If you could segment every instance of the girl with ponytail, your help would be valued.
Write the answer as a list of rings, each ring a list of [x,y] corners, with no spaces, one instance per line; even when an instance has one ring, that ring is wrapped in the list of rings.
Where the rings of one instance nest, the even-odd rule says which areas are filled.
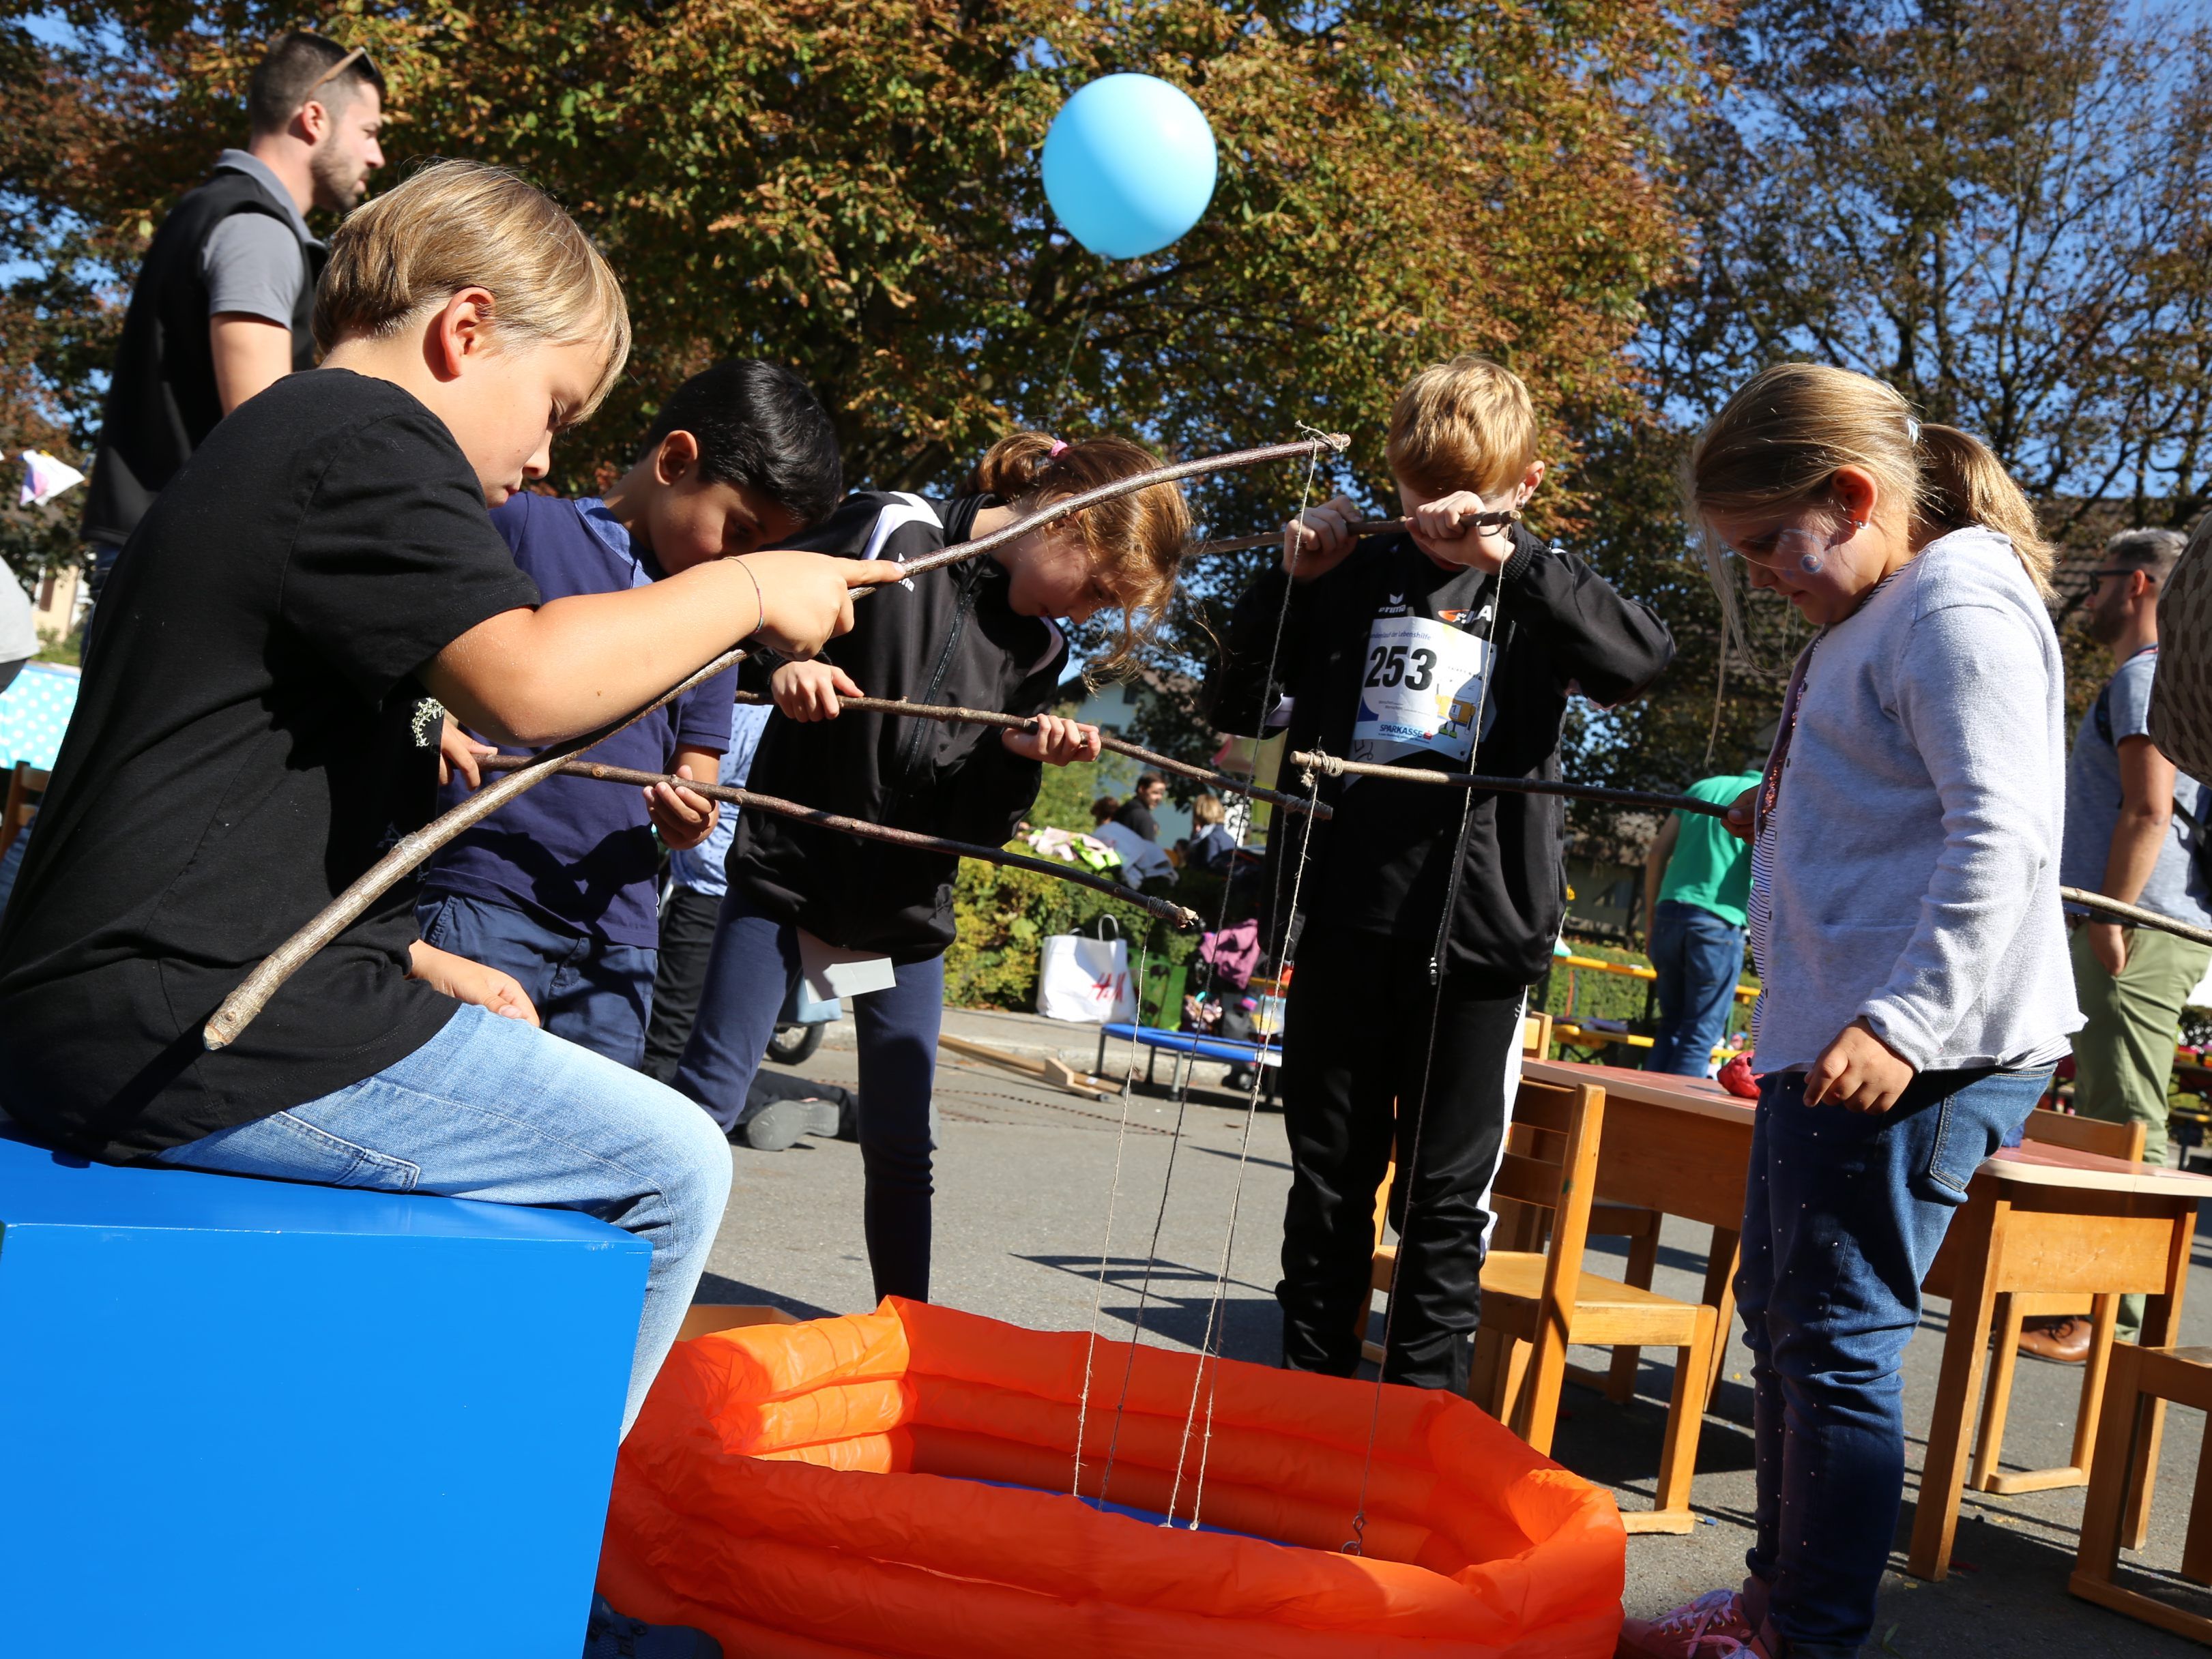
[[[833,653],[775,665],[765,682],[776,703],[751,766],[750,787],[833,812],[966,842],[998,845],[1012,835],[1035,800],[1043,766],[1097,757],[1098,731],[1044,713],[1058,697],[1070,650],[1056,619],[1081,623],[1103,609],[1119,611],[1119,638],[1092,672],[1120,670],[1164,613],[1190,526],[1178,489],[1160,484],[1086,508],[981,557],[878,588]],[[931,1241],[932,1086],[944,988],[942,954],[952,940],[955,858],[859,842],[787,819],[744,813],[727,860],[728,884],[696,1024],[674,1080],[728,1132],[760,1150],[781,1149],[805,1132],[836,1132],[798,1100],[772,1100],[749,1112],[748,1094],[781,1011],[803,976],[816,996],[852,996],[859,1051],[858,1131],[866,1175],[865,1227],[877,1294],[927,1299]],[[1065,442],[1040,432],[1005,438],[984,456],[962,495],[937,502],[908,493],[856,492],[800,544],[838,557],[905,562],[992,532],[1042,506],[1158,467],[1159,459],[1139,444],[1109,435]],[[1036,731],[1018,732],[842,709],[843,698],[863,696],[1039,716]]]
[[[1740,390],[1704,432],[1687,462],[1685,493],[1733,627],[1729,558],[1741,559],[1752,586],[1779,592],[1818,629],[1789,679],[1779,732],[1759,785],[1737,802],[1729,822],[1753,843],[1752,944],[1764,988],[1754,1017],[1755,1063],[1762,1075],[1736,1291],[1753,1362],[1758,1496],[1748,1578],[1654,1620],[1629,1620],[1619,1650],[1644,1659],[1741,1650],[1766,1658],[1856,1654],[1868,1638],[1903,1489],[1900,1358],[1920,1316],[1918,1288],[1979,1162],[2019,1132],[2079,1024],[2057,888],[2065,758],[2063,672],[2045,601],[2051,560],[2027,501],[1987,447],[1962,430],[1916,421],[1901,396],[1870,378],[1820,364],[1768,368]]]

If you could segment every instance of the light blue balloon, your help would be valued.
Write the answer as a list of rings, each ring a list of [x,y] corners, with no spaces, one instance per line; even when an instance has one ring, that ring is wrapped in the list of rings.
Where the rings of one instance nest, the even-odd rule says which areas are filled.
[[[1195,224],[1211,199],[1217,177],[1217,149],[1205,115],[1185,93],[1164,81],[1142,74],[1116,73],[1088,83],[1073,94],[1051,124],[1042,151],[1042,179],[1048,201],[1064,228],[1084,246],[1103,258],[1126,259],[1155,252],[1176,242]]]

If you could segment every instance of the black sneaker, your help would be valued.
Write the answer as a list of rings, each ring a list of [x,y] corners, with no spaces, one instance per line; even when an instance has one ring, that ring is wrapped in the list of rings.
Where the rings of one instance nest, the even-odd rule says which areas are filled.
[[[731,1137],[750,1149],[765,1152],[780,1152],[790,1148],[811,1130],[815,1115],[807,1102],[779,1098],[768,1102],[741,1123]]]
[[[618,1613],[601,1596],[593,1595],[582,1659],[723,1659],[724,1650],[719,1643],[706,1632],[690,1626],[654,1626]]]

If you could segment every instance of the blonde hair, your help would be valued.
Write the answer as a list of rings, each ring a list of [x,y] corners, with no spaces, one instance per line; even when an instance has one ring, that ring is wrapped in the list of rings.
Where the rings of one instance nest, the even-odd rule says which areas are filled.
[[[1393,475],[1436,496],[1466,489],[1486,497],[1506,489],[1523,477],[1536,459],[1539,428],[1528,388],[1517,376],[1496,362],[1476,355],[1463,355],[1420,370],[1401,390],[1391,411],[1386,453]]]
[[[494,325],[500,337],[520,343],[599,343],[605,353],[603,370],[586,404],[568,416],[579,420],[596,408],[619,377],[630,348],[630,325],[620,283],[595,245],[554,200],[514,172],[468,161],[436,161],[347,216],[331,237],[328,263],[317,289],[313,324],[316,344],[325,354],[343,339],[388,336],[423,306],[441,303],[466,287],[481,287],[492,293]]]
[[[1179,486],[1161,483],[1092,506],[1054,526],[1079,537],[1099,575],[1114,593],[1121,609],[1121,628],[1110,652],[1089,665],[1086,678],[1110,678],[1130,671],[1137,651],[1154,635],[1167,613],[1192,521]],[[996,495],[1022,513],[1158,468],[1164,463],[1153,452],[1127,439],[1106,434],[1062,444],[1048,434],[1023,431],[1000,441],[981,459],[969,483],[969,493]]]
[[[1830,501],[1834,474],[1847,465],[1867,471],[1889,499],[1910,503],[1909,538],[1915,550],[1948,531],[1981,525],[2006,536],[2040,596],[2051,598],[2052,551],[2041,537],[2031,503],[1985,444],[1958,428],[1916,421],[1905,399],[1893,388],[1864,374],[1828,365],[1794,362],[1769,367],[1737,391],[1701,434],[1685,464],[1684,486],[1689,517],[1702,524],[1715,511],[1773,520]],[[1705,538],[1707,566],[1731,629],[1742,639],[1733,591],[1725,575],[1723,550],[1709,530]]]
[[[1192,818],[1195,825],[1213,825],[1225,822],[1225,806],[1219,797],[1211,793],[1200,793],[1194,798],[1191,805]]]

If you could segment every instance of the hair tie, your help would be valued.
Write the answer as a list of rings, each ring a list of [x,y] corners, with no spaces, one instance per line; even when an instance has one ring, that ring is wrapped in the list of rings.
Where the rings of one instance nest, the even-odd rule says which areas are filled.
[[[1920,441],[1921,427],[1917,419],[1908,415],[1905,422],[1909,442],[1917,446]]]
[[[1054,438],[1051,441],[1048,453],[1048,459],[1056,458],[1069,447],[1066,441]]]

